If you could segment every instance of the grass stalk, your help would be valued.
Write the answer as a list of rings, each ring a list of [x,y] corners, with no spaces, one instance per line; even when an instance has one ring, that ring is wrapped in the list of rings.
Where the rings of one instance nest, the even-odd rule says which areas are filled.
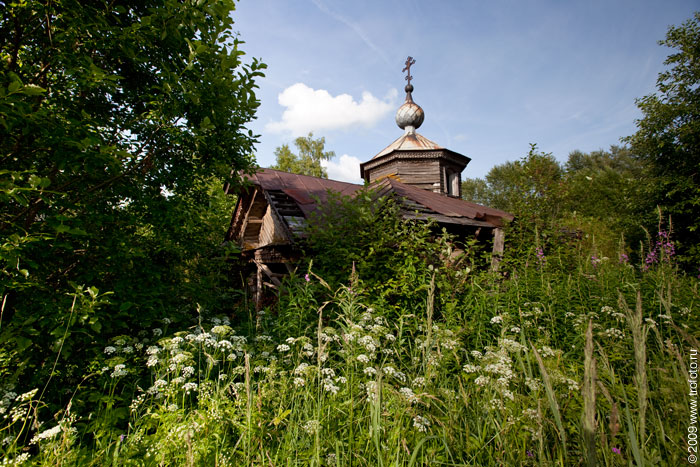
[[[596,361],[594,356],[593,333],[593,323],[590,319],[585,335],[584,359],[584,379],[582,391],[584,404],[583,421],[585,449],[587,465],[590,467],[596,466],[596,422],[595,418],[596,408]]]
[[[559,407],[549,374],[539,353],[534,345],[530,343],[534,355],[537,361],[545,388],[550,408],[553,414],[560,438],[562,442],[565,458],[567,451],[567,446],[566,433],[563,425]]]
[[[637,293],[635,310],[632,312],[621,293],[619,296],[620,308],[624,310],[628,325],[632,333],[634,350],[635,364],[635,377],[634,379],[637,390],[638,408],[639,416],[638,431],[639,441],[643,449],[646,433],[646,412],[648,404],[648,386],[646,366],[646,338],[648,331],[648,327],[643,324],[642,300],[640,291],[638,289]]]

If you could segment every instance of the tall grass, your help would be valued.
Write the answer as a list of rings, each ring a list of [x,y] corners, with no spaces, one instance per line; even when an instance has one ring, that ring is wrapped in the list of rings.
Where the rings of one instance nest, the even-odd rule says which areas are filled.
[[[582,257],[575,270],[564,270],[551,256],[545,266],[535,264],[507,272],[509,277],[470,272],[453,291],[430,269],[415,286],[424,298],[400,311],[366,291],[359,277],[333,291],[316,276],[290,278],[287,287],[295,305],[306,317],[304,321],[283,319],[290,310],[270,309],[237,322],[205,315],[189,329],[158,335],[151,330],[143,337],[123,336],[112,341],[98,365],[107,392],[96,402],[100,421],[56,415],[55,421],[31,396],[5,392],[2,399],[2,466],[22,459],[28,465],[369,465],[623,465],[652,463],[678,466],[685,460],[682,437],[687,421],[687,355],[700,333],[697,316],[697,280],[677,274],[670,263],[643,270],[608,260],[593,264]],[[120,425],[116,414],[128,409],[129,423]],[[25,421],[36,414],[44,424],[30,427]]]

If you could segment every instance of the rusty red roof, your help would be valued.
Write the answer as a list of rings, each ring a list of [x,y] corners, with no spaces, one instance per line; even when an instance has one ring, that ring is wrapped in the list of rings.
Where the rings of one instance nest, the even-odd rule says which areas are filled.
[[[503,219],[510,221],[514,219],[513,215],[504,211],[480,205],[458,198],[453,197],[440,193],[433,192],[402,183],[390,177],[387,177],[376,183],[371,186],[380,191],[389,187],[391,191],[402,197],[416,202],[435,212],[448,217],[465,217],[471,219],[485,221],[496,226],[501,226]]]
[[[296,174],[270,169],[261,169],[258,172],[248,177],[252,183],[266,190],[279,190],[284,192],[296,202],[302,210],[305,216],[316,209],[315,197],[322,203],[328,202],[328,190],[350,196],[364,186],[360,185],[304,175]]]
[[[423,212],[423,217],[430,217],[430,211],[439,215],[440,219],[449,221],[451,217],[457,224],[459,218],[465,218],[477,221],[472,225],[480,225],[483,221],[493,227],[499,227],[503,224],[503,220],[512,220],[514,216],[504,211],[480,205],[457,198],[425,190],[403,183],[388,177],[369,186],[380,196],[392,192],[405,199],[410,200],[426,208]],[[321,203],[328,202],[328,190],[352,197],[359,190],[364,187],[361,185],[296,174],[270,169],[260,169],[257,173],[247,177],[254,184],[266,190],[279,190],[284,192],[298,204],[306,217],[317,208],[317,200]]]

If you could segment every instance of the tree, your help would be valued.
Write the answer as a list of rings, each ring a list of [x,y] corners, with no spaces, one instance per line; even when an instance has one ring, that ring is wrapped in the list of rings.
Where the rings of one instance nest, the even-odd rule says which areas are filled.
[[[468,201],[474,202],[478,204],[488,205],[490,204],[489,199],[490,194],[489,191],[489,187],[485,180],[478,178],[465,178],[462,183],[462,198]]]
[[[700,229],[700,11],[681,26],[670,26],[665,39],[658,43],[674,50],[664,62],[668,69],[659,74],[657,80],[657,92],[637,100],[637,105],[644,116],[637,121],[637,132],[624,140],[631,144],[632,150],[640,159],[649,164],[649,171],[645,184],[650,188],[649,195],[671,217],[678,251],[687,262],[697,264],[700,259],[700,243],[696,241]]]
[[[217,231],[224,227],[209,219],[212,186],[220,186],[241,170],[251,170],[254,135],[245,128],[259,105],[253,89],[264,65],[255,59],[244,65],[239,40],[232,30],[233,0],[153,0],[93,2],[35,0],[5,3],[0,16],[0,202],[2,322],[0,340],[4,362],[1,379],[14,367],[27,386],[46,376],[48,356],[61,348],[63,385],[76,384],[89,360],[103,339],[121,333],[133,335],[181,310],[192,310],[209,296],[197,278],[218,241]]]
[[[336,154],[332,151],[324,151],[325,145],[325,137],[313,139],[313,133],[310,132],[307,137],[300,137],[296,138],[294,143],[299,153],[298,155],[291,152],[289,147],[286,143],[275,149],[274,153],[276,157],[276,164],[270,168],[287,172],[318,177],[329,178],[325,169],[321,164],[322,161],[332,159]]]

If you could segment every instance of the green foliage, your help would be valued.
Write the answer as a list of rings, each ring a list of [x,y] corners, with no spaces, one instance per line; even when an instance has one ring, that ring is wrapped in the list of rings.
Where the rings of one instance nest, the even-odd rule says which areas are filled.
[[[249,170],[255,137],[244,125],[252,119],[259,104],[254,94],[255,82],[265,65],[256,60],[244,64],[240,41],[232,31],[234,2],[229,0],[81,2],[66,0],[6,3],[0,14],[0,198],[0,248],[2,313],[0,335],[3,380],[11,376],[27,386],[43,386],[51,374],[50,401],[63,405],[72,392],[57,389],[78,386],[86,375],[85,363],[92,360],[106,337],[132,333],[167,316],[177,319],[199,302],[210,309],[225,306],[230,290],[224,279],[224,260],[232,251],[219,245],[233,201],[220,192],[224,181],[239,170]],[[84,313],[72,305],[75,290],[112,291],[108,301]],[[77,398],[73,410],[90,410],[87,399]],[[60,363],[54,372],[50,366],[60,347]]]
[[[410,313],[425,302],[431,275],[438,273],[438,289],[451,290],[454,282],[464,281],[474,264],[476,247],[470,240],[466,245],[456,242],[454,237],[432,223],[402,220],[399,210],[399,204],[391,197],[379,197],[369,188],[352,197],[332,196],[326,208],[318,211],[309,219],[305,247],[306,256],[314,258],[313,270],[327,281],[333,291],[341,284],[346,284],[355,276],[360,278],[359,286],[368,294],[377,298],[383,310],[398,319],[400,315]],[[446,303],[457,291],[453,289],[450,293],[438,294],[438,304]],[[438,306],[438,311],[448,313],[447,306]],[[284,298],[281,307],[286,308]]]
[[[484,205],[502,208],[516,215],[516,220],[505,237],[510,258],[526,258],[538,247],[544,250],[557,249],[575,240],[582,248],[599,257],[616,255],[622,242],[632,246],[632,250],[647,238],[642,226],[653,224],[658,217],[647,193],[647,187],[639,182],[647,172],[647,164],[638,158],[626,147],[612,146],[609,151],[600,150],[589,153],[574,150],[563,167],[549,154],[538,153],[533,145],[528,156],[519,161],[511,162],[494,167],[484,179],[470,179],[463,193],[469,193],[472,199]],[[566,246],[563,251],[571,251]]]
[[[276,164],[270,167],[273,169],[293,173],[324,178],[328,178],[328,174],[320,162],[332,159],[336,154],[332,151],[325,151],[325,137],[314,139],[311,132],[305,137],[299,137],[295,139],[295,145],[299,153],[298,155],[291,152],[289,147],[286,143],[275,149]]]
[[[297,296],[296,307],[305,313],[301,326],[290,326],[285,315],[266,313],[254,318],[256,324],[230,322],[228,318],[199,316],[195,322],[144,329],[141,336],[114,336],[97,360],[95,375],[104,389],[92,415],[78,418],[59,411],[53,420],[36,392],[26,394],[0,393],[0,408],[17,417],[0,425],[9,442],[0,446],[0,454],[11,460],[23,454],[36,464],[197,465],[327,464],[346,465],[425,465],[440,462],[461,465],[579,465],[585,453],[593,450],[601,464],[658,463],[680,464],[687,455],[668,439],[679,439],[687,429],[687,363],[700,329],[692,311],[697,297],[697,280],[680,275],[672,262],[660,262],[645,270],[610,260],[593,263],[583,254],[573,269],[556,267],[560,260],[550,255],[547,269],[533,263],[513,270],[508,279],[486,273],[470,274],[466,283],[440,286],[438,270],[413,285],[424,289],[426,298],[397,316],[372,289],[388,277],[366,280],[359,276],[333,290],[314,272],[288,279],[287,293]],[[439,294],[458,290],[451,322],[436,312]],[[596,384],[582,395],[585,354],[596,361]],[[591,432],[585,436],[582,417],[587,398],[593,397]],[[129,415],[129,425],[117,423],[122,411]],[[45,424],[38,429],[31,423],[36,415]],[[592,321],[590,343],[586,345],[585,333]],[[32,451],[22,450],[34,438]]]
[[[467,178],[462,181],[462,198],[468,201],[474,202],[478,204],[489,205],[489,186],[485,180],[477,178]]]
[[[679,253],[688,265],[700,263],[700,245],[697,241],[697,236],[700,231],[700,117],[700,96],[698,92],[700,81],[700,65],[697,58],[700,53],[700,13],[696,13],[683,25],[670,27],[664,40],[658,43],[674,50],[665,61],[667,69],[660,73],[657,80],[657,92],[637,100],[637,105],[644,116],[637,121],[637,132],[625,140],[631,144],[633,152],[649,165],[650,171],[643,183],[649,187],[651,201],[660,205],[664,211],[672,217],[675,235],[679,244]]]

